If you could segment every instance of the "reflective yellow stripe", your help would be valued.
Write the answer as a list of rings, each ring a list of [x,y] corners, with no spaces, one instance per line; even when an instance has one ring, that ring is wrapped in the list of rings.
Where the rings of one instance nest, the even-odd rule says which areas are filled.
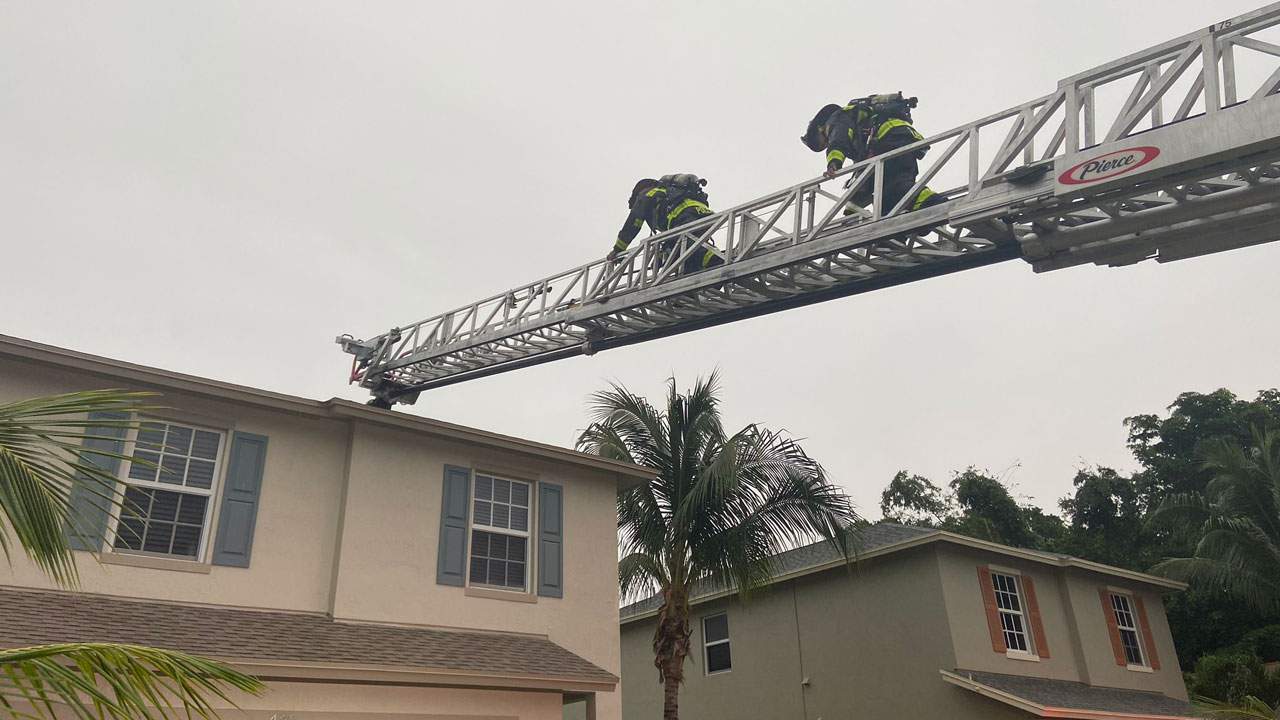
[[[843,163],[846,158],[845,154],[838,150],[830,150],[827,154],[827,163],[838,162]]]
[[[918,194],[913,204],[912,210],[917,210],[921,208],[924,202],[925,202],[931,197],[937,194],[929,188],[925,186]]]
[[[699,201],[692,199],[685,199],[671,211],[666,215],[668,229],[670,229],[672,223],[681,212],[691,207],[699,207],[706,210],[709,214],[710,210],[709,207]]]
[[[620,251],[627,249],[629,243],[620,238],[615,241],[614,249]]]
[[[655,197],[659,193],[666,194],[666,189],[661,187],[657,187],[646,192],[646,197]]]
[[[702,260],[702,267],[705,268],[709,267],[714,260],[719,256],[713,251],[708,249],[704,253]]]
[[[916,140],[924,139],[911,125],[910,123],[904,120],[896,118],[892,118],[881,124],[877,130],[876,136],[876,140],[880,140],[889,132],[897,127],[906,127],[911,133]]]

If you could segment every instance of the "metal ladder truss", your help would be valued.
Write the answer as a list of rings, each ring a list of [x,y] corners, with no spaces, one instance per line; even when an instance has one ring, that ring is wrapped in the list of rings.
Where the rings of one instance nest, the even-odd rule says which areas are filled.
[[[1275,3],[1066,79],[1047,95],[845,168],[833,178],[813,178],[634,244],[617,263],[599,259],[363,341],[344,334],[337,340],[354,358],[350,380],[372,391],[375,404],[413,403],[420,391],[544,362],[585,354],[1021,257],[1038,272],[1088,263],[1119,266],[1151,258],[1163,262],[1280,239],[1280,43],[1269,41],[1280,28],[1280,3]],[[884,162],[928,147],[915,189],[893,208],[880,203]],[[904,205],[927,183],[949,201],[911,213]],[[684,260],[711,248],[724,264],[685,275]],[[874,188],[874,203],[865,209],[848,203],[867,184]]]

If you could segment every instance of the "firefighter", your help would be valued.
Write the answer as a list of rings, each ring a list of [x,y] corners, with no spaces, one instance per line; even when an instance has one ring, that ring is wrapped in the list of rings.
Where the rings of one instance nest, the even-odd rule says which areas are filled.
[[[691,174],[669,174],[657,180],[648,178],[640,180],[634,187],[628,202],[630,213],[606,259],[616,261],[646,223],[654,234],[694,222],[713,213],[707,204],[708,198],[703,188],[707,181]],[[685,274],[722,264],[722,258],[709,248],[690,255],[682,265]],[[669,253],[676,249],[677,241],[673,239],[663,242],[658,263],[664,262]],[[686,240],[683,249],[688,249],[690,241]]]
[[[900,92],[854,100],[844,106],[832,104],[824,106],[810,122],[801,142],[815,152],[826,152],[827,166],[824,174],[830,178],[840,169],[846,159],[858,162],[922,140],[923,136],[912,126],[910,111],[916,104],[916,98],[904,98]],[[918,160],[924,157],[927,147],[911,153],[901,154],[885,161],[884,170],[882,212],[887,213],[914,187],[918,173]],[[908,212],[942,203],[946,199],[924,186],[903,209]],[[862,207],[871,204],[875,178],[872,174],[849,200]]]

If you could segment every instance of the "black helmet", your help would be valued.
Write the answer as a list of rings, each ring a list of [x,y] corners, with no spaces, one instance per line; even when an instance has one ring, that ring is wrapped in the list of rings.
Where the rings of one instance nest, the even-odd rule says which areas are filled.
[[[826,149],[820,144],[818,136],[820,130],[834,113],[838,112],[842,107],[835,104],[828,104],[823,107],[814,117],[809,123],[805,134],[800,138],[803,144],[814,152],[821,152]]]
[[[628,201],[628,208],[633,207],[638,195],[648,189],[660,185],[659,181],[651,178],[645,178],[638,181],[634,186]]]

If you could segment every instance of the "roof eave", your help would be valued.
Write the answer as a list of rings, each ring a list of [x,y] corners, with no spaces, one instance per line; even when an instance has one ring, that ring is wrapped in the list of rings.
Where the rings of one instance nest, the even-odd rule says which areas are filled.
[[[617,688],[618,678],[610,673],[607,680],[598,676],[550,675],[492,672],[461,671],[439,668],[373,665],[368,664],[270,660],[223,657],[218,659],[233,665],[247,673],[268,681],[339,681],[347,683],[366,683],[431,686],[464,686],[482,688],[508,688],[581,692],[610,692]]]
[[[144,390],[172,390],[216,400],[237,402],[267,409],[318,418],[339,418],[397,427],[439,438],[471,443],[502,450],[517,452],[610,474],[622,490],[647,481],[653,477],[653,472],[647,468],[559,447],[415,415],[379,409],[348,400],[336,398],[319,401],[107,358],[0,334],[0,356],[40,363],[96,375]]]
[[[1045,706],[944,669],[940,669],[940,674],[946,682],[1025,711],[1036,717],[1070,720],[1197,720],[1194,716],[1134,713]]]

